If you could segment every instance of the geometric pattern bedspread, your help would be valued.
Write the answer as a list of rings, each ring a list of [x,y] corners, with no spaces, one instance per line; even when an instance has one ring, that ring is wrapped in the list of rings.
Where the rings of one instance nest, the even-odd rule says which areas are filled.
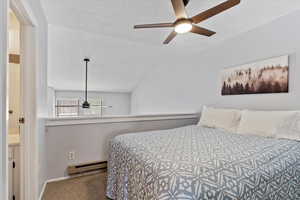
[[[300,199],[300,142],[289,140],[283,140],[233,134],[217,129],[213,129],[196,126],[189,126],[175,129],[116,136],[110,143],[110,153],[108,163],[108,172],[107,195],[110,199],[123,200],[147,200],[156,199],[167,200],[171,199],[198,200],[289,200]]]

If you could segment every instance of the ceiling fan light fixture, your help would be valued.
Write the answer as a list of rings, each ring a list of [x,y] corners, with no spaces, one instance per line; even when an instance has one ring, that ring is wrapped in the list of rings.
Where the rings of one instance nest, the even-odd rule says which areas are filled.
[[[242,0],[228,0],[216,6],[202,12],[190,18],[188,16],[186,12],[185,7],[189,2],[191,0],[170,0],[172,4],[175,14],[177,20],[173,24],[172,22],[166,23],[145,24],[139,25],[134,25],[134,29],[157,28],[173,28],[172,32],[170,33],[164,41],[163,44],[168,44],[175,38],[177,34],[180,34],[189,32],[200,35],[210,37],[217,33],[208,29],[195,25],[200,23],[229,9],[239,4]]]
[[[192,30],[192,24],[190,20],[181,20],[175,23],[175,32],[180,33],[186,33]]]

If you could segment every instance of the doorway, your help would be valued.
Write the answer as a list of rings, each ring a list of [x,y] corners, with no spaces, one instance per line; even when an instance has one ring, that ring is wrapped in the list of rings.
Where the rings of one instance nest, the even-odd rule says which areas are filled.
[[[21,116],[21,74],[20,37],[20,22],[13,11],[9,9],[8,28],[8,58],[9,62],[7,70],[8,90],[8,137],[7,135],[8,141],[8,200],[20,200],[20,188],[20,171],[21,161],[20,157],[21,153],[21,143],[20,141],[22,117]]]
[[[35,111],[36,107],[35,101],[36,97],[35,93],[36,89],[35,77],[31,74],[35,74],[37,66],[37,50],[36,43],[38,40],[35,33],[36,33],[37,21],[29,7],[25,5],[23,1],[13,0],[0,0],[0,51],[0,78],[0,129],[1,133],[0,140],[0,195],[0,200],[8,200],[8,151],[9,107],[8,103],[9,97],[9,89],[8,76],[9,64],[8,59],[9,55],[8,50],[8,36],[9,32],[8,28],[9,14],[9,6],[20,21],[20,49],[21,91],[21,106],[20,111],[27,121],[22,126],[20,133],[20,153],[21,151],[20,160],[20,198],[23,200],[34,200],[38,199],[37,189],[38,185],[37,179],[38,173],[38,166],[36,160],[37,159],[36,132],[35,124],[36,120],[36,115]],[[14,59],[17,57],[12,57],[10,58]]]
[[[15,172],[14,177],[18,178],[19,180],[12,179],[16,184],[14,188],[15,192],[15,199],[18,199],[18,191],[20,200],[34,200],[38,199],[38,153],[36,139],[37,139],[36,128],[36,77],[35,77],[37,65],[37,46],[36,46],[38,39],[36,34],[37,26],[36,19],[30,9],[25,5],[23,1],[10,0],[9,6],[19,22],[19,30],[15,41],[12,36],[7,38],[8,42],[11,38],[11,44],[18,40],[19,55],[18,52],[7,56],[12,58],[11,62],[15,62],[15,59],[19,61],[19,66],[17,67],[14,65],[18,65],[18,61],[15,63],[8,63],[6,69],[7,73],[7,85],[6,89],[7,97],[7,136],[9,133],[9,125],[15,128],[15,135],[19,135],[19,143],[13,152],[14,160],[19,161],[19,166],[15,161]],[[10,97],[9,93],[11,88],[15,88],[15,89],[19,95],[18,108],[10,106]],[[14,74],[20,74],[9,80],[9,69],[11,66],[15,66]],[[10,107],[16,109],[15,116],[10,117],[9,111]],[[9,119],[12,118],[11,124],[9,124]],[[7,140],[7,146],[9,151],[8,138]],[[16,96],[12,95],[14,102]],[[9,175],[8,170],[6,173],[8,178]],[[8,22],[10,15],[8,11]],[[7,54],[9,54],[8,49],[7,47]],[[9,34],[9,30],[7,30],[7,34]]]

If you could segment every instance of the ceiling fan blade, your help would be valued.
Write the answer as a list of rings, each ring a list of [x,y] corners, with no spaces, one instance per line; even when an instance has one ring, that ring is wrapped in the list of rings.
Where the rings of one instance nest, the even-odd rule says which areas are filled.
[[[193,26],[190,32],[197,34],[198,34],[210,37],[211,36],[217,33],[215,32],[210,30],[194,25]]]
[[[200,23],[200,22],[205,20],[218,14],[237,5],[240,3],[240,0],[229,0],[225,2],[220,4],[217,6],[207,10],[191,18],[194,24],[195,23]]]
[[[172,23],[159,23],[155,24],[148,24],[136,25],[135,24],[134,29],[151,28],[163,28],[172,27],[175,25]]]
[[[173,32],[171,32],[163,43],[164,44],[169,44],[169,42],[173,39],[174,39],[177,34],[174,30]]]
[[[183,0],[171,0],[173,6],[174,12],[175,10],[175,14],[178,20],[179,19],[187,18],[187,15],[185,10],[185,6]]]

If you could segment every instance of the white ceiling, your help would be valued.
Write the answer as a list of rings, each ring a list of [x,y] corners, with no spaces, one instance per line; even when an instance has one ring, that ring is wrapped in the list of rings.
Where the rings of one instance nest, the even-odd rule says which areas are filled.
[[[105,38],[105,44],[110,50],[101,54],[111,58],[114,54],[114,65],[107,66],[109,62],[105,62],[107,68],[105,82],[102,78],[94,81],[94,88],[106,90],[132,90],[145,75],[157,65],[162,65],[163,58],[159,55],[166,54],[164,58],[183,50],[186,52],[203,50],[222,41],[233,37],[239,34],[250,30],[274,20],[279,17],[300,9],[300,0],[242,0],[241,4],[231,9],[202,23],[201,26],[205,27],[217,32],[215,36],[208,38],[188,33],[189,34],[179,35],[169,46],[163,46],[162,42],[171,30],[169,29],[158,29],[134,30],[132,25],[136,24],[166,22],[174,21],[175,19],[170,0],[112,0],[42,0],[46,15],[50,24],[66,27],[73,29],[82,30],[99,36],[99,40]],[[195,15],[226,0],[191,0],[186,9],[189,16]],[[55,76],[65,65],[51,71],[49,79],[53,86],[59,88],[59,84],[64,85],[64,89],[68,89],[68,85],[75,85],[65,81],[69,81],[67,75],[63,75]],[[116,72],[120,72],[125,69],[128,70],[121,78],[125,80],[120,82],[120,77],[116,76]],[[142,62],[144,58],[153,58],[151,62]],[[52,68],[56,67],[58,63],[53,63]],[[135,67],[130,67],[126,62]],[[168,64],[166,59],[164,64]]]

